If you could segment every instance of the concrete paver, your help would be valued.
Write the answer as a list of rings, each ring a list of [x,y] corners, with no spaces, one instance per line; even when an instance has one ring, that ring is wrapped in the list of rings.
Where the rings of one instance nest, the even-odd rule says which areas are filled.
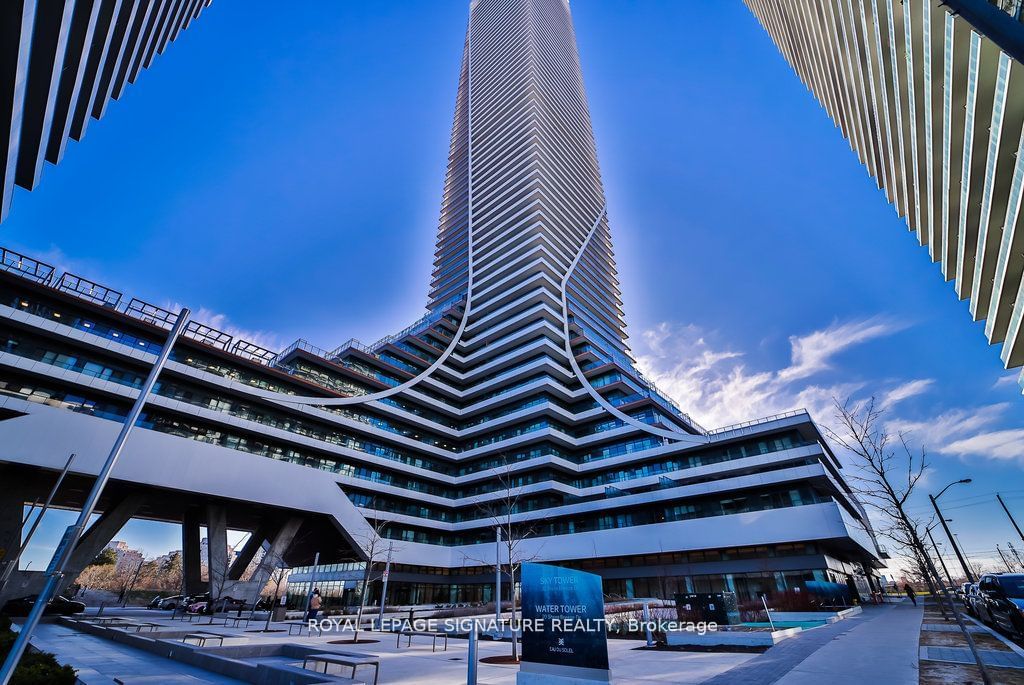
[[[640,650],[643,641],[609,639],[609,658],[615,683],[619,685],[818,685],[823,682],[835,685],[870,682],[917,685],[918,636],[923,614],[920,608],[905,604],[865,608],[864,614],[805,632],[799,636],[781,643],[762,654],[655,650]],[[285,642],[321,647],[326,651],[355,651],[380,657],[381,685],[446,685],[465,682],[469,644],[464,640],[450,639],[448,651],[432,652],[429,642],[397,648],[392,635],[363,631],[360,637],[379,641],[349,646],[332,643],[351,638],[351,633],[326,632],[321,636],[288,637],[286,633],[266,634],[216,624],[208,629],[221,633],[245,636],[250,643]],[[166,678],[168,682],[189,682],[223,684],[238,682],[58,624],[43,624],[32,643],[79,669],[81,680],[88,685],[110,685],[116,676]],[[514,685],[518,668],[511,665],[479,664],[479,685]],[[180,631],[189,625],[169,620],[166,613],[135,609],[116,613],[137,621],[154,621]],[[510,644],[483,640],[479,644],[480,657],[509,655]]]
[[[888,685],[917,685],[918,634],[924,610],[908,605],[865,606],[862,613],[829,625],[811,629],[796,637],[782,642],[755,659],[706,681],[706,685],[819,685],[826,682],[830,685],[876,682]]]
[[[878,609],[865,609],[868,620],[856,623],[853,628],[838,635],[797,665],[778,681],[778,685],[817,685],[826,681],[832,685],[848,685],[876,682],[892,685],[917,685],[919,680],[918,657],[919,634],[924,609],[907,604],[898,604]]]

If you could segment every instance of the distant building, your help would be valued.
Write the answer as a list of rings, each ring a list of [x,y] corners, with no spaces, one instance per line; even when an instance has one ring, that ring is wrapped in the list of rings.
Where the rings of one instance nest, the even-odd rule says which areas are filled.
[[[116,555],[116,561],[115,568],[116,572],[120,573],[127,570],[133,570],[144,561],[144,555],[140,551],[129,548],[126,542],[122,541],[111,541],[104,549],[110,549],[114,551]]]

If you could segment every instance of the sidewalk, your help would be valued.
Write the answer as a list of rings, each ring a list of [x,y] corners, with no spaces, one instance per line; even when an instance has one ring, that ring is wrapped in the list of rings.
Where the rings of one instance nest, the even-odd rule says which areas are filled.
[[[876,682],[888,685],[916,685],[919,679],[918,660],[918,638],[924,610],[909,603],[901,603],[880,609],[882,615],[863,623],[840,635],[811,655],[778,681],[776,685],[817,685],[826,681],[831,685],[848,685]]]
[[[782,642],[758,657],[707,681],[704,685],[831,685],[861,685],[874,682],[886,685],[918,685],[918,636],[923,614],[923,608],[901,603],[893,605],[865,606],[862,614],[828,625],[806,631],[798,637]]]

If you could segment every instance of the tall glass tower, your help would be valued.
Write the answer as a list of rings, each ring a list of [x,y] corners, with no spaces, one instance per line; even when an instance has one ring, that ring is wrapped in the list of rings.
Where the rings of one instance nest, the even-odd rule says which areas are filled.
[[[880,560],[865,514],[841,474],[841,466],[806,412],[798,411],[710,431],[699,426],[637,371],[629,354],[606,205],[569,6],[565,0],[473,0],[465,41],[427,314],[407,329],[368,345],[352,340],[328,352],[301,340],[277,353],[196,323],[175,349],[124,459],[124,515],[181,521],[192,541],[201,523],[253,530],[250,545],[264,546],[294,566],[309,562],[315,550],[333,567],[316,578],[328,601],[352,604],[363,581],[368,539],[380,533],[393,551],[388,602],[414,603],[490,600],[496,512],[512,522],[519,557],[584,567],[604,574],[607,593],[625,596],[666,596],[678,591],[734,590],[745,598],[818,583],[868,582]],[[16,320],[0,359],[18,378],[0,386],[0,407],[20,414],[0,422],[0,457],[26,469],[48,466],[85,431],[99,431],[125,414],[134,379],[145,371],[175,315],[70,274],[58,278],[49,266],[9,252],[0,275],[0,323]],[[91,343],[58,373],[45,373],[64,347],[80,347]],[[186,498],[127,499],[140,491],[189,491]],[[288,582],[297,599],[307,581],[300,570]]]

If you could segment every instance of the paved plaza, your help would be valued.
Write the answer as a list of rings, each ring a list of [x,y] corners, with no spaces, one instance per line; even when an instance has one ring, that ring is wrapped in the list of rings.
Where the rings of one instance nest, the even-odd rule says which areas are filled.
[[[730,685],[801,685],[826,682],[834,684],[874,682],[917,684],[918,634],[922,618],[922,609],[905,604],[866,608],[862,614],[819,628],[814,628],[763,653],[700,652],[645,650],[640,640],[609,640],[610,662],[615,684],[628,685],[659,683]],[[331,644],[351,637],[351,633],[325,633],[321,636],[288,636],[286,631],[270,634],[247,632],[258,629],[257,623],[239,627],[205,624],[205,618],[190,624],[171,620],[166,612],[132,609],[104,611],[106,617],[121,616],[136,623],[149,622],[161,624],[156,630],[202,630],[246,639],[246,644],[291,644],[317,647],[317,651],[355,652],[379,657],[381,685],[446,685],[466,682],[468,641],[452,638],[446,651],[432,651],[430,640],[413,641],[412,647],[397,647],[394,634],[363,631],[360,636],[377,642],[355,645]],[[87,685],[107,685],[119,681],[126,683],[227,683],[240,682],[168,659],[163,656],[81,631],[61,622],[48,622],[42,625],[32,643],[79,670],[79,679]],[[514,685],[517,667],[480,663],[478,683],[489,685]],[[480,658],[509,654],[509,643],[480,641]],[[372,673],[358,672],[357,681],[372,682]],[[282,656],[264,661],[287,662]],[[159,638],[160,632],[139,634]]]

